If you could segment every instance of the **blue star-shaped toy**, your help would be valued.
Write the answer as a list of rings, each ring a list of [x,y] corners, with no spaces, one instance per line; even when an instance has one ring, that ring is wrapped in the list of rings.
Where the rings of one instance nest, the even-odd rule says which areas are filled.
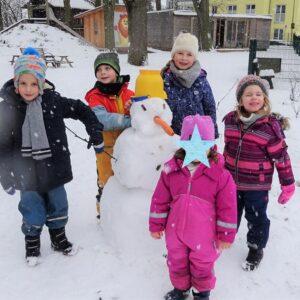
[[[202,139],[199,133],[197,125],[196,127],[195,125],[191,139],[187,141],[183,141],[181,140],[177,141],[177,144],[186,151],[186,155],[183,163],[183,167],[187,165],[191,162],[195,160],[199,160],[202,163],[208,167],[210,167],[206,152],[215,144],[215,140],[211,141],[202,140]]]

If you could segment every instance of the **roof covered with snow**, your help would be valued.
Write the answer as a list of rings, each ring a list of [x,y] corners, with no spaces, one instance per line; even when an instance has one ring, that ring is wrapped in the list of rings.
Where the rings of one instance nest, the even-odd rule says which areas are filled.
[[[84,0],[70,0],[70,4],[71,8],[77,9],[88,10],[93,9],[94,7],[93,5],[88,2]],[[62,0],[48,0],[48,3],[52,5],[54,7],[64,7],[64,1]],[[27,4],[30,1],[26,1]]]
[[[263,19],[272,20],[272,16],[271,15],[267,15],[249,14],[213,14],[209,15],[218,18],[232,18],[255,19]]]
[[[82,9],[86,10],[93,9],[94,7],[93,5],[84,0],[70,0],[70,6],[73,8]],[[64,1],[62,0],[48,0],[49,4],[56,7],[64,7]]]

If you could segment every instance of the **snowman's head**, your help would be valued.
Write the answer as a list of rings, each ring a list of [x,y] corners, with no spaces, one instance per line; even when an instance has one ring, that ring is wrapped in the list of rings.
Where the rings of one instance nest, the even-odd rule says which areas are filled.
[[[154,118],[158,117],[170,126],[172,119],[172,113],[170,109],[165,100],[158,98],[149,98],[142,101],[137,102],[133,102],[130,110],[131,120],[132,127],[135,129],[137,133],[146,136],[164,135],[166,134],[160,126],[155,123]]]

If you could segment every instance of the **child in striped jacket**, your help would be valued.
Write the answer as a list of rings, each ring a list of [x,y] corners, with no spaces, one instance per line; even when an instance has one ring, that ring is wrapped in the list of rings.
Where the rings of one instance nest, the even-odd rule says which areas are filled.
[[[245,209],[245,217],[248,223],[247,243],[249,248],[248,256],[243,264],[244,270],[251,271],[257,268],[263,257],[263,250],[266,246],[268,240],[269,234],[270,221],[267,216],[267,209],[269,197],[268,194],[271,187],[274,168],[276,168],[281,186],[281,193],[278,199],[279,204],[286,204],[293,195],[295,190],[295,186],[293,173],[283,130],[288,127],[287,119],[273,113],[271,111],[270,101],[268,97],[268,82],[255,75],[247,75],[239,82],[236,93],[238,103],[236,110],[231,112],[225,116],[224,120],[225,124],[225,146],[224,150],[225,166],[231,173],[237,186],[238,218],[238,226],[240,223],[243,212]]]

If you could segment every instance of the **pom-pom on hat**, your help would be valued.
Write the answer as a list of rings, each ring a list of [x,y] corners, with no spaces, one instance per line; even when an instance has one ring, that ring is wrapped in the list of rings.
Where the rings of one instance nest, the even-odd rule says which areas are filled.
[[[41,57],[41,55],[39,51],[32,47],[28,47],[24,49],[22,53],[24,55],[34,55],[38,57]]]
[[[243,94],[243,93],[246,88],[247,87],[251,85],[258,85],[262,90],[264,94],[268,96],[269,91],[270,87],[268,81],[258,76],[250,74],[242,78],[238,84],[236,91],[236,97],[238,102]]]
[[[17,59],[15,64],[14,67],[14,85],[18,90],[19,80],[20,76],[24,74],[32,74],[38,81],[39,90],[40,96],[41,94],[42,96],[44,87],[46,71],[46,64],[44,60],[42,58],[40,54],[36,49],[29,47],[25,49],[24,50],[21,56]]]
[[[176,38],[173,45],[171,52],[171,57],[173,58],[175,54],[176,53],[180,51],[188,51],[192,53],[196,61],[198,58],[199,46],[197,37],[189,33],[180,33]]]
[[[107,51],[105,52],[101,52],[96,58],[94,62],[94,67],[95,75],[96,75],[98,67],[103,64],[111,66],[117,73],[119,76],[120,72],[120,67],[118,55],[116,52],[111,51]]]
[[[193,133],[194,129],[195,126],[199,127],[198,128],[199,133],[202,139],[202,140],[206,140],[210,141],[215,139],[215,130],[213,122],[211,117],[209,116],[201,116],[197,114],[193,116],[192,115],[184,117],[183,121],[180,140],[189,140]]]

